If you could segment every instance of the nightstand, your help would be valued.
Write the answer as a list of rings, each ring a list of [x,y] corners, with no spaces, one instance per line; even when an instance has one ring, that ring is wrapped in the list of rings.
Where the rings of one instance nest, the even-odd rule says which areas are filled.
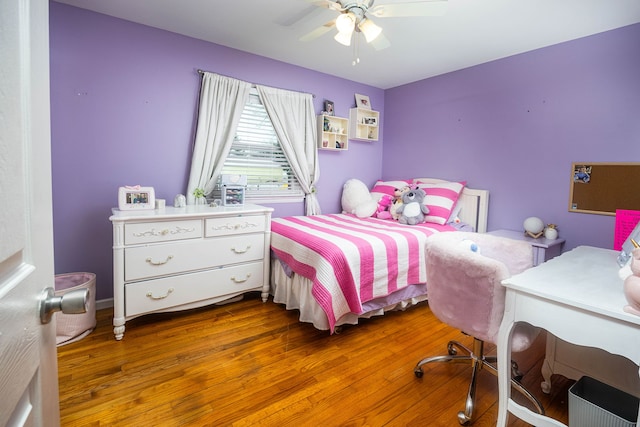
[[[561,254],[565,239],[560,238],[552,240],[542,237],[535,239],[530,237],[519,231],[499,229],[486,233],[488,234],[519,240],[526,241],[532,245],[534,252],[534,267]]]

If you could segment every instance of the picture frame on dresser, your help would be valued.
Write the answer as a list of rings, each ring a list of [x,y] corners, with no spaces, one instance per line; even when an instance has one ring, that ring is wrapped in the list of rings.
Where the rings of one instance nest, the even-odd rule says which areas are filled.
[[[118,208],[123,211],[138,210],[151,210],[155,209],[155,192],[153,187],[144,187],[138,185],[134,186],[127,186],[119,187],[118,196]]]

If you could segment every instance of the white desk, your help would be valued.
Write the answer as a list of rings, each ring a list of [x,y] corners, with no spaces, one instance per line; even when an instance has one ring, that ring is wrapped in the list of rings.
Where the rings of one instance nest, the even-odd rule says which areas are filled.
[[[563,340],[580,345],[600,348],[613,354],[617,354],[633,361],[636,365],[640,364],[640,317],[625,313],[622,308],[627,303],[623,293],[623,283],[618,274],[619,267],[616,262],[617,252],[605,249],[582,246],[506,280],[502,283],[507,289],[504,316],[498,338],[499,404],[497,426],[506,426],[508,412],[535,426],[565,426],[558,421],[539,415],[516,403],[511,398],[510,376],[511,356],[510,343],[513,326],[518,322],[526,322],[545,329]]]

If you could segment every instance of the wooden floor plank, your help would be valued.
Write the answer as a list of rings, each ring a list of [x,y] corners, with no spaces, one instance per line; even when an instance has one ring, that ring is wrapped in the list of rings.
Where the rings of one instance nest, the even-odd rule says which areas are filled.
[[[457,426],[457,412],[462,409],[470,377],[470,366],[436,363],[426,367],[423,378],[416,378],[412,370],[422,357],[444,354],[449,339],[461,340],[470,345],[470,338],[438,321],[425,303],[404,311],[362,321],[356,326],[345,326],[339,334],[330,334],[298,321],[298,314],[272,302],[262,303],[257,294],[251,294],[241,301],[226,305],[206,307],[185,312],[150,315],[129,321],[122,341],[115,341],[112,331],[112,309],[99,310],[97,329],[81,340],[58,348],[61,419],[62,426],[247,426],[251,425],[288,426],[320,425],[335,426]],[[544,395],[540,388],[544,338],[543,334],[531,349],[517,357],[524,375],[523,382],[543,403],[548,413],[567,423],[567,391],[572,381],[554,377],[552,394]],[[475,426],[494,426],[497,418],[497,379],[487,372],[482,372],[478,384]],[[510,419],[509,426],[526,426],[522,421]]]

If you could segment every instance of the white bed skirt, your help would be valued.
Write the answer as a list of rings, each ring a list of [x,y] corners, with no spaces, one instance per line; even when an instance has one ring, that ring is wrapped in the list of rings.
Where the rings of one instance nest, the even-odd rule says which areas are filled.
[[[287,310],[299,310],[300,314],[299,319],[302,322],[312,323],[318,330],[329,330],[330,328],[326,314],[311,294],[312,282],[308,279],[293,273],[289,277],[278,258],[271,258],[271,269],[270,292],[275,303],[284,304]],[[383,315],[386,311],[405,310],[406,308],[427,300],[426,285],[414,285],[387,297],[377,299],[363,305],[365,312],[361,314],[349,313],[337,320],[336,326],[348,324],[355,325],[360,318],[369,318],[373,316]]]

